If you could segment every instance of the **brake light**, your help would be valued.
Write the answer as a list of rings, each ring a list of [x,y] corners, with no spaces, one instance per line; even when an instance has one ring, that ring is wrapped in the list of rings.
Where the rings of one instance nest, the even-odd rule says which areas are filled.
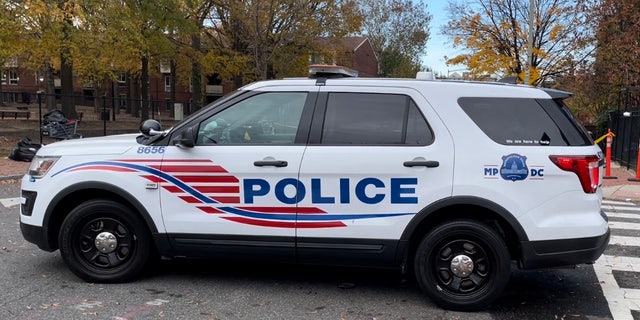
[[[599,163],[600,159],[596,155],[580,156],[563,156],[554,155],[549,156],[550,160],[562,170],[574,172],[578,177],[583,189],[585,193],[595,193],[600,183]]]

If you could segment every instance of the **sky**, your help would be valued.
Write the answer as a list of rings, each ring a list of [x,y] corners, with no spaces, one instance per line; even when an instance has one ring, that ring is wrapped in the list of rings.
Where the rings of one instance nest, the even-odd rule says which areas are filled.
[[[430,24],[430,38],[427,44],[427,54],[422,60],[424,65],[433,69],[434,73],[445,75],[455,72],[461,73],[466,70],[463,65],[458,65],[446,66],[444,56],[451,57],[456,55],[461,51],[453,48],[450,41],[444,36],[440,34],[441,26],[445,25],[448,22],[447,1],[442,0],[438,1],[432,1],[428,2],[427,9],[433,17]]]

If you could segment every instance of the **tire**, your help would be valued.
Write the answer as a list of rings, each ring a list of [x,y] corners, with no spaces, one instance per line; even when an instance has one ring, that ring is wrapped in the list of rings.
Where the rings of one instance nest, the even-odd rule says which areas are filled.
[[[128,281],[135,277],[144,269],[151,257],[151,238],[146,226],[142,221],[131,209],[114,201],[97,199],[85,202],[72,210],[62,223],[58,239],[62,258],[73,273],[88,282],[123,282]],[[100,238],[99,243],[95,240]]]
[[[482,223],[471,220],[454,220],[437,226],[426,235],[421,242],[415,254],[414,268],[417,282],[422,290],[431,300],[442,308],[459,311],[476,311],[484,308],[500,296],[509,280],[511,263],[508,250],[501,236],[493,229]]]

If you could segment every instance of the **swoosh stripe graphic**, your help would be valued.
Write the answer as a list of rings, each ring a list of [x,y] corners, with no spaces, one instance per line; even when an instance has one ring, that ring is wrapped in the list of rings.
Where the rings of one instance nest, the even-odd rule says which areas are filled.
[[[152,182],[153,182],[157,183],[166,182],[165,180],[155,176],[151,175],[142,175],[140,176]]]
[[[179,198],[188,203],[191,204],[202,203],[197,198],[190,196],[178,196]]]
[[[200,206],[197,207],[197,208],[208,214],[221,214],[225,212],[221,211],[214,207]]]
[[[240,187],[238,186],[194,186],[194,190],[195,189],[200,192],[205,193],[226,193],[239,194],[240,192]]]
[[[97,161],[93,162],[89,162],[76,165],[63,169],[51,175],[53,177],[61,173],[71,171],[75,169],[90,166],[119,166],[144,172],[157,176],[169,182],[174,184],[200,202],[211,204],[216,203],[216,201],[200,193],[173,176],[154,168],[142,165],[112,161]]]
[[[79,168],[74,169],[69,171],[75,172],[77,171],[96,170],[108,171],[121,172],[136,172],[136,170],[134,170],[117,166],[103,165],[96,165],[94,166],[90,166]]]
[[[321,214],[326,212],[318,208],[312,207],[297,207],[293,206],[289,207],[246,207],[240,206],[242,207],[236,207],[241,210],[264,213],[286,213],[293,214],[297,212],[299,214]]]
[[[240,216],[255,219],[275,220],[294,221],[319,221],[342,220],[353,220],[375,218],[394,217],[399,216],[410,215],[410,213],[392,213],[370,214],[309,214],[305,215],[287,214],[269,214],[253,212],[242,210],[232,207],[219,207],[220,210]]]
[[[221,167],[216,165],[200,166],[167,165],[158,166],[154,165],[151,165],[150,168],[161,170],[164,172],[168,172],[172,173],[176,172],[193,173],[229,173],[225,169]]]
[[[120,162],[139,163],[143,163],[147,164],[156,163],[160,164],[161,163],[165,163],[165,164],[170,162],[173,163],[202,163],[209,164],[213,163],[211,160],[207,159],[150,159],[144,158],[146,159],[122,159],[116,160]]]
[[[216,197],[211,197],[215,200],[220,203],[227,204],[236,204],[240,203],[240,197],[230,197],[218,196],[214,196]]]
[[[179,187],[172,185],[164,185],[161,187],[168,191],[172,193],[181,193],[182,191]]]
[[[186,183],[239,183],[239,180],[235,176],[225,175],[226,176],[218,175],[197,175],[199,176],[193,175],[186,175],[174,174],[175,177]]]

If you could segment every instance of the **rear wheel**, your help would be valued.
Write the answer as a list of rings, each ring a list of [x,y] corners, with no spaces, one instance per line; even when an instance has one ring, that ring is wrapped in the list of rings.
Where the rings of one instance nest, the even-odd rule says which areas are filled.
[[[482,223],[471,220],[455,220],[441,224],[427,234],[421,242],[416,252],[414,265],[416,278],[421,288],[430,299],[443,308],[464,311],[470,311],[484,308],[498,297],[503,291],[510,277],[510,259],[508,250],[503,240],[495,230]]]
[[[65,262],[73,273],[85,280],[91,282],[121,282],[130,280],[142,271],[150,258],[151,244],[151,238],[145,225],[132,210],[125,206],[116,202],[108,200],[91,200],[78,206],[67,216],[62,225],[59,236],[60,252]]]

